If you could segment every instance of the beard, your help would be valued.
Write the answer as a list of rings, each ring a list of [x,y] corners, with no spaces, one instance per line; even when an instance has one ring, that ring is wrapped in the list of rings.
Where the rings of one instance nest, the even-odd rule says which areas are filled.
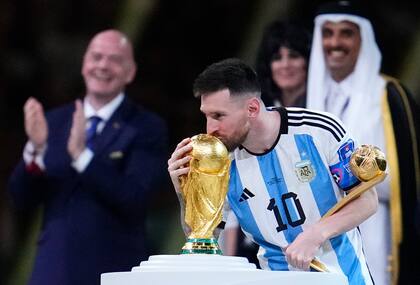
[[[244,128],[235,132],[229,137],[224,136],[220,134],[217,132],[211,135],[217,136],[216,137],[221,140],[226,147],[229,152],[230,152],[234,151],[237,147],[241,146],[246,139],[248,135],[250,129],[246,127],[242,127]]]

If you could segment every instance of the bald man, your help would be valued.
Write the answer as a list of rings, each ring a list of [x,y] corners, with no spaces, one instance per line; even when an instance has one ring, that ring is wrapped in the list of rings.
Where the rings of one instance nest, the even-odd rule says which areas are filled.
[[[167,133],[165,124],[159,117],[136,106],[125,96],[125,87],[135,79],[136,68],[131,41],[118,30],[107,30],[96,34],[90,42],[84,55],[81,72],[87,89],[83,99],[44,114],[42,105],[34,98],[29,98],[24,106],[25,128],[28,139],[23,155],[10,180],[9,189],[16,208],[24,210],[42,205],[44,210],[42,227],[38,241],[36,258],[29,285],[62,284],[100,284],[100,274],[104,272],[129,270],[148,257],[147,246],[145,242],[145,209],[165,170]]]

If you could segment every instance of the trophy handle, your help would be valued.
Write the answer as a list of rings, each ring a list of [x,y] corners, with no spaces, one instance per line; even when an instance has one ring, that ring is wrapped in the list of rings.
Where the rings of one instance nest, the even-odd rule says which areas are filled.
[[[387,174],[383,172],[370,180],[366,182],[361,182],[358,186],[354,187],[352,191],[342,199],[327,212],[321,219],[321,220],[326,218],[332,215],[337,212],[341,209],[346,205],[357,198],[365,192],[377,184],[381,182],[386,178]],[[316,259],[313,259],[310,264],[310,268],[320,272],[329,272],[327,268],[323,263]]]
[[[358,186],[354,187],[352,191],[342,199],[327,212],[321,219],[321,220],[326,218],[332,215],[341,209],[346,205],[357,198],[365,192],[377,184],[381,182],[386,178],[387,174],[384,172],[382,172],[375,177],[370,180],[366,182],[361,182]]]
[[[319,272],[329,272],[329,271],[325,265],[317,259],[315,258],[311,261],[310,265],[310,269],[311,268]]]

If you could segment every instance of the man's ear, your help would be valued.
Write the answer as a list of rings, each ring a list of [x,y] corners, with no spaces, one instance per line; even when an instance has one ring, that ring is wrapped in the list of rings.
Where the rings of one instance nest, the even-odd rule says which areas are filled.
[[[134,63],[128,63],[131,65],[127,67],[128,69],[126,79],[126,84],[127,84],[131,83],[134,79],[136,74],[137,68],[136,64]]]
[[[259,114],[261,106],[260,101],[255,97],[251,98],[250,98],[247,103],[248,109],[248,116],[251,117],[255,118]]]

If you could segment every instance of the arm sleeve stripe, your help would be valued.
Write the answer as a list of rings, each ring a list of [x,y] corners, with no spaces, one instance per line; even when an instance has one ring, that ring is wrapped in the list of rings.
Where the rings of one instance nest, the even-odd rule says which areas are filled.
[[[319,121],[323,122],[328,125],[334,128],[342,138],[344,135],[341,129],[337,127],[338,126],[325,119],[321,117],[315,116],[311,116],[303,115],[303,114],[299,116],[289,116],[289,120],[294,120],[301,121],[308,120]]]
[[[330,132],[339,143],[343,136],[339,136],[336,132],[327,126],[313,122],[302,120],[304,121],[296,122],[290,122],[289,120],[289,126],[295,126],[308,125],[321,128]]]
[[[288,108],[287,110],[289,114],[295,114],[300,115],[307,114],[315,116],[313,117],[324,118],[331,122],[330,123],[334,125],[344,133],[346,133],[346,132],[342,125],[339,123],[333,118],[332,117],[322,113],[311,111],[306,109],[302,109],[294,108],[292,109]]]

